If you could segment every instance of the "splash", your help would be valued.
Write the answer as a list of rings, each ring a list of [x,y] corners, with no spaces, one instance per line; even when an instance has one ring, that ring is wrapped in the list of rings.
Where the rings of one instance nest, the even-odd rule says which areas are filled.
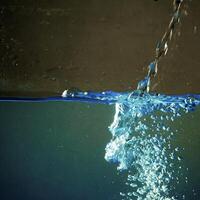
[[[178,148],[171,145],[171,141],[175,131],[170,129],[170,125],[176,118],[181,116],[182,113],[186,113],[193,110],[200,103],[198,99],[189,95],[181,96],[169,96],[134,92],[129,94],[120,96],[115,106],[115,114],[113,122],[110,126],[109,129],[112,135],[111,141],[107,144],[106,148],[105,159],[109,162],[117,163],[117,169],[121,171],[125,169],[129,171],[126,184],[130,188],[125,192],[120,192],[122,199],[127,200],[135,199],[142,200],[175,200],[176,196],[170,195],[172,188],[172,183],[176,173],[174,162],[181,162],[181,159],[178,155]],[[178,178],[176,181],[178,184]]]

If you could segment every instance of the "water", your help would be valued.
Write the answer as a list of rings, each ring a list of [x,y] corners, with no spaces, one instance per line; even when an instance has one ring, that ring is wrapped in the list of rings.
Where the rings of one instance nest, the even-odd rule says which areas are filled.
[[[199,184],[199,161],[198,157],[199,149],[199,109],[195,109],[200,103],[200,95],[171,96],[155,94],[142,93],[137,91],[121,93],[110,92],[96,93],[91,92],[65,91],[63,97],[35,98],[0,98],[2,102],[9,101],[14,103],[1,103],[0,107],[1,117],[1,160],[0,171],[1,199],[84,199],[163,200],[188,199],[200,199]],[[138,37],[134,43],[127,40],[127,23],[120,22],[125,12],[129,14],[124,18],[126,22],[130,19],[130,26],[138,29],[144,25],[140,16],[149,16],[150,22],[145,24],[145,29],[142,33],[149,33],[154,31],[146,31],[147,26],[154,28],[159,26],[153,26],[150,7],[145,1],[145,13],[140,8],[138,21],[132,9],[138,6],[128,6],[117,4],[108,9],[108,4],[102,3],[106,5],[106,9],[102,9],[102,6],[91,5],[95,12],[91,11],[92,22],[84,24],[84,31],[76,31],[81,21],[89,22],[90,3],[82,10],[79,3],[75,5],[53,9],[38,7],[39,4],[29,7],[22,5],[1,6],[2,24],[2,53],[7,52],[2,60],[3,65],[8,66],[2,72],[2,88],[13,89],[13,84],[19,86],[18,90],[31,91],[34,87],[32,80],[37,80],[40,90],[42,85],[47,89],[58,92],[62,88],[72,83],[71,78],[77,83],[75,77],[80,76],[79,80],[83,80],[83,73],[78,71],[86,66],[90,66],[89,60],[99,54],[101,59],[97,58],[99,64],[91,65],[98,72],[98,66],[105,66],[106,72],[102,70],[102,76],[106,75],[109,68],[105,63],[105,48],[96,48],[103,49],[103,54],[95,52],[92,44],[92,51],[86,50],[93,39],[88,41],[94,34],[91,24],[95,21],[96,30],[106,30],[106,38],[110,43],[113,49],[112,38],[116,41],[115,36],[107,37],[107,32],[113,25],[108,23],[111,16],[117,19],[117,25],[112,33],[116,34],[116,27],[125,48],[121,44],[113,47],[121,54],[121,50],[137,57],[128,63],[117,62],[128,72],[125,78],[125,83],[131,74],[131,89],[134,81],[139,80],[123,67],[134,66],[133,60],[140,66],[139,61],[145,62],[144,53],[125,51],[127,45],[136,46]],[[50,45],[43,44],[45,55],[42,60],[33,51],[33,46],[28,39],[28,45],[22,45],[21,35],[16,32],[17,28],[12,27],[12,35],[6,23],[15,19],[17,25],[28,23],[17,19],[24,17],[35,21],[31,25],[37,20],[40,28],[48,28],[47,39],[50,35],[51,45],[54,38],[61,38],[68,42],[67,51],[70,50],[70,56],[66,57],[66,49],[59,48],[60,52],[65,52],[63,62],[59,61],[61,53],[52,53],[60,56],[49,65],[44,64],[47,53],[52,51]],[[149,92],[151,80],[157,73],[157,65],[159,58],[167,53],[168,45],[175,25],[179,20],[180,1],[174,1],[172,17],[167,30],[157,45],[155,57],[148,67],[148,72],[146,77],[138,83],[137,90]],[[68,35],[61,33],[64,37],[56,37],[51,25],[52,21],[60,22],[69,28]],[[46,101],[81,101],[87,104],[74,103],[62,104],[53,103],[41,104],[19,104],[15,102],[42,102]],[[31,47],[31,68],[36,74],[27,71],[26,62],[22,62],[28,51],[25,46]],[[197,52],[193,45],[185,45],[187,40],[183,39],[187,52],[180,56],[173,56],[177,62],[185,57],[192,57],[188,54],[188,46]],[[177,67],[177,73],[185,83],[175,82],[182,86],[191,84],[183,78],[187,73],[181,74],[180,67]],[[112,78],[116,79],[118,87],[123,75],[119,69],[120,75],[110,73]],[[175,65],[171,60],[164,74],[174,70]],[[91,105],[90,102],[115,105],[115,109],[104,105]],[[38,40],[40,56],[44,37]],[[75,40],[80,49],[70,44]],[[82,70],[91,77],[96,77],[86,70]],[[103,76],[98,83],[107,82]],[[40,84],[43,79],[48,80],[46,84]],[[160,12],[158,25],[162,24]],[[131,8],[130,12],[122,9],[126,7]],[[102,28],[102,23],[104,27],[108,24],[109,29]],[[90,30],[92,30],[92,34],[84,34]],[[71,73],[63,73],[67,68]],[[125,24],[125,33],[121,24]],[[194,35],[190,33],[190,42]],[[86,56],[81,56],[81,52],[85,52]],[[112,56],[116,65],[116,56]],[[138,42],[140,49],[145,49]],[[62,23],[67,20],[69,25]],[[42,69],[39,73],[35,68]],[[102,10],[107,10],[102,16]],[[171,64],[173,70],[168,70]],[[38,80],[38,74],[43,74]],[[90,84],[94,88],[96,83]],[[157,87],[155,83],[151,89]],[[111,124],[112,115],[115,116]],[[124,41],[121,35],[126,36]],[[191,66],[184,63],[182,66]],[[111,123],[108,130],[105,128]],[[147,40],[155,42],[152,38]],[[197,33],[196,27],[193,34]],[[103,156],[108,163],[103,161]],[[62,20],[59,16],[65,16]],[[147,34],[143,39],[148,38]],[[144,7],[143,2],[140,7]],[[114,13],[110,11],[114,8]],[[16,49],[21,49],[18,53]],[[86,55],[90,55],[88,60]],[[142,54],[142,59],[138,56]],[[13,69],[8,68],[13,65]],[[71,74],[75,71],[75,76]],[[22,84],[21,80],[26,80]],[[75,31],[71,31],[75,27]]]
[[[86,104],[78,103],[1,103],[0,107],[1,117],[1,164],[0,171],[1,177],[0,181],[1,187],[1,199],[56,199],[124,199],[200,199],[199,170],[200,164],[198,156],[200,138],[198,134],[200,129],[198,124],[200,117],[198,106],[194,112],[187,112],[194,109],[199,104],[198,95],[180,97],[151,94],[131,93],[80,93],[71,93],[65,98],[79,98],[85,96],[99,102],[114,104],[110,106],[87,103]],[[103,157],[108,161],[115,164],[110,164],[104,161]],[[106,128],[110,122],[109,130]]]

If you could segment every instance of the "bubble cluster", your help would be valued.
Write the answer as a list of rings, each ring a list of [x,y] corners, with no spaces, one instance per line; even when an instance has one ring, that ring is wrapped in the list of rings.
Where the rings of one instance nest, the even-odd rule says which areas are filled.
[[[172,138],[176,132],[176,130],[171,130],[170,125],[176,118],[181,116],[184,113],[193,110],[195,106],[199,104],[199,100],[189,96],[182,96],[182,97],[151,94],[145,93],[138,94],[137,91],[130,94],[120,96],[115,106],[115,112],[114,119],[109,128],[112,135],[112,139],[107,145],[105,149],[105,159],[109,162],[117,163],[117,169],[121,171],[125,169],[129,171],[126,184],[129,188],[127,192],[119,192],[123,200],[129,200],[133,199],[142,200],[174,200],[177,198],[171,195],[170,191],[173,189],[171,184],[175,180],[177,184],[180,180],[175,176],[177,170],[181,170],[181,158],[178,154],[179,148],[171,145]],[[175,161],[180,163],[175,169],[174,165]]]

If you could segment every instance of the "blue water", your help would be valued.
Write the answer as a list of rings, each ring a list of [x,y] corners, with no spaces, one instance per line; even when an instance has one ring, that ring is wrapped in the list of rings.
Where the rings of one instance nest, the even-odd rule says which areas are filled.
[[[121,93],[109,92],[96,93],[92,92],[67,92],[64,97],[54,97],[41,99],[29,98],[2,98],[1,101],[51,101],[75,101],[111,104],[115,104],[115,112],[113,121],[109,127],[112,137],[105,148],[105,160],[114,164],[120,173],[127,172],[126,189],[119,191],[121,199],[128,200],[134,199],[141,200],[164,200],[187,199],[185,192],[176,192],[181,182],[187,184],[188,180],[188,176],[183,176],[181,173],[188,170],[184,165],[182,156],[183,148],[173,143],[180,131],[173,125],[178,118],[183,118],[188,112],[193,111],[200,103],[200,95],[173,95],[169,96],[165,95],[157,94],[142,93],[138,91]],[[196,191],[193,190],[194,200]]]

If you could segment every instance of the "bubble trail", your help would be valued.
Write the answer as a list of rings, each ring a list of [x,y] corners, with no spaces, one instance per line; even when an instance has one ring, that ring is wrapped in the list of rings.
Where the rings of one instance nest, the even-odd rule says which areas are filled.
[[[152,95],[145,93],[136,97],[136,91],[131,94],[121,96],[115,106],[115,114],[114,119],[109,128],[112,135],[111,141],[107,144],[106,148],[105,159],[109,162],[117,163],[117,169],[121,171],[125,169],[129,171],[126,184],[129,188],[127,192],[119,192],[123,200],[130,200],[134,199],[141,200],[175,200],[176,196],[171,195],[172,187],[172,182],[181,169],[181,164],[177,167],[174,166],[175,161],[181,162],[181,159],[178,154],[179,149],[171,146],[171,140],[175,131],[171,130],[169,124],[173,122],[175,118],[181,116],[182,113],[186,113],[193,110],[195,106],[199,105],[199,99],[196,99],[187,95],[181,97],[160,95]],[[179,182],[179,178],[175,179],[177,185]]]

